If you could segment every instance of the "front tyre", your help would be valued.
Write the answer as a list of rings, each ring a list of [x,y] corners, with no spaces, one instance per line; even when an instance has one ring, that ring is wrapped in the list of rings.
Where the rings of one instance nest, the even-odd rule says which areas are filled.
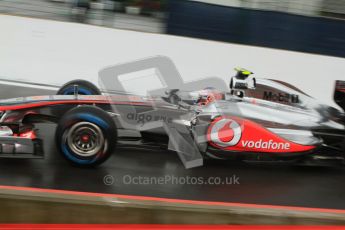
[[[103,110],[97,107],[84,105],[74,108],[67,112],[61,119],[56,130],[56,142],[57,146],[64,158],[73,164],[80,166],[89,167],[95,166],[101,164],[109,158],[115,147],[117,138],[117,131],[116,126],[112,118]]]
[[[69,82],[68,82],[61,87],[56,94],[59,95],[74,95],[74,88],[76,84],[78,87],[78,92],[76,92],[80,95],[102,95],[101,91],[93,84],[92,83],[85,80],[77,79],[79,80],[73,80]]]

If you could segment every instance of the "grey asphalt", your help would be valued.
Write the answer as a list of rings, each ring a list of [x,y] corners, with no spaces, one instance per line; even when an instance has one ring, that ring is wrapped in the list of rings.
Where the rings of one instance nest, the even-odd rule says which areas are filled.
[[[45,159],[34,160],[20,159],[0,159],[0,185],[22,186],[104,193],[134,195],[210,201],[236,202],[256,204],[282,205],[321,208],[345,209],[345,167],[261,165],[251,165],[237,162],[208,160],[202,168],[185,169],[175,153],[163,150],[157,151],[152,151],[133,149],[117,149],[109,160],[97,168],[89,169],[83,169],[72,166],[62,158],[55,148],[54,139],[54,125],[40,125],[40,136],[44,139]],[[8,98],[12,97],[55,93],[50,91],[14,86],[0,85],[0,98]],[[233,184],[222,184],[217,185],[203,184],[187,183],[188,178],[201,178],[206,181],[211,177],[220,177],[224,182],[226,178],[233,178]],[[175,182],[159,183],[158,178],[175,178]],[[153,184],[146,183],[145,178],[151,179]],[[143,178],[142,183],[138,184],[139,177]],[[130,183],[130,179],[135,180]]]

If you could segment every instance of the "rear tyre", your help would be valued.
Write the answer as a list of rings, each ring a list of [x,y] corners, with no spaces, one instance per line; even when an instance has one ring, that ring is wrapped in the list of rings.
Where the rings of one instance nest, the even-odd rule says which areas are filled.
[[[64,158],[73,164],[78,166],[89,167],[95,166],[100,164],[107,160],[111,155],[115,147],[117,139],[117,131],[116,126],[112,118],[103,110],[97,107],[84,105],[86,106],[80,106],[70,110],[61,119],[57,127],[55,137],[57,146]]]
[[[78,94],[81,95],[102,95],[101,91],[93,84],[91,82],[83,80],[78,80],[80,79],[76,80],[73,80],[65,84],[58,90],[57,95],[73,95],[74,93],[74,88],[76,84],[78,87]]]

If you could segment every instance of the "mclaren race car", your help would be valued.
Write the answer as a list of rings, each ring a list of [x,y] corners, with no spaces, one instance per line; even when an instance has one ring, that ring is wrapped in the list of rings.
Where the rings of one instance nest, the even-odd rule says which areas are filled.
[[[91,83],[83,80],[74,80],[62,86],[56,95],[27,97],[3,100],[0,101],[1,120],[0,133],[0,157],[43,158],[42,141],[37,133],[36,123],[52,122],[57,124],[55,135],[57,147],[65,159],[77,165],[84,166],[97,166],[116,153],[115,146],[131,146],[145,148],[166,148],[177,152],[187,167],[193,167],[191,163],[206,157],[221,159],[233,159],[254,162],[333,162],[344,163],[345,120],[344,111],[319,103],[314,99],[288,83],[265,79],[255,79],[250,71],[237,68],[237,75],[231,79],[229,92],[222,92],[212,88],[189,92],[183,92],[177,89],[167,90],[165,95],[147,97],[128,94],[120,94],[102,95],[101,91]],[[345,109],[345,81],[336,81],[334,99],[341,108]]]

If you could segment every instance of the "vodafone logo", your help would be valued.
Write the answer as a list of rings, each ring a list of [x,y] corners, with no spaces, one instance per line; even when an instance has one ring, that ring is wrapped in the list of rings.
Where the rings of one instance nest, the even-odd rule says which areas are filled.
[[[242,141],[242,146],[246,148],[266,149],[279,150],[289,150],[291,145],[290,144],[290,143],[279,142],[275,142],[272,140],[267,141],[263,141],[261,138],[260,140],[255,142],[253,141]]]
[[[257,152],[287,152],[291,151],[293,143],[286,141],[275,134],[266,129],[259,125],[251,121],[237,118],[236,119],[232,119],[228,117],[218,117],[211,123],[208,129],[207,136],[209,143],[215,147],[221,148],[230,151]]]
[[[210,125],[209,130],[209,138],[212,142],[221,147],[227,147],[234,146],[239,143],[242,133],[241,126],[235,121],[231,119],[227,118],[221,118]]]

